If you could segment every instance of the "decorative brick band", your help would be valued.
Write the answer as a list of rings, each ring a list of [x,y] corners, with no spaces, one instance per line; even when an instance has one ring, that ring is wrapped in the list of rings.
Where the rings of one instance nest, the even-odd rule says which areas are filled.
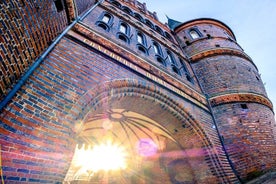
[[[185,97],[190,99],[196,104],[198,104],[205,109],[206,109],[207,104],[205,96],[189,86],[166,73],[156,67],[143,59],[134,55],[130,52],[123,48],[113,43],[102,37],[96,33],[92,30],[80,24],[78,24],[74,27],[76,32],[71,31],[67,34],[77,39],[85,44],[90,46],[114,58],[118,61],[120,61],[124,64],[151,79],[166,87],[171,86],[173,87],[169,89],[175,89],[175,91],[182,96],[184,95]],[[122,54],[124,58],[121,57]],[[116,50],[113,49],[116,48]]]
[[[222,95],[210,98],[210,102],[212,107],[227,103],[242,102],[249,102],[258,103],[264,105],[268,107],[272,110],[273,110],[273,106],[269,99],[268,99],[265,97],[257,94],[247,93],[234,93],[230,94]]]
[[[215,56],[220,55],[232,55],[240,57],[245,59],[253,64],[256,69],[257,69],[256,65],[254,64],[252,60],[248,55],[243,52],[239,50],[228,48],[214,48],[216,49],[205,50],[201,52],[195,54],[191,56],[190,57],[190,61],[193,62],[197,62],[203,58]]]

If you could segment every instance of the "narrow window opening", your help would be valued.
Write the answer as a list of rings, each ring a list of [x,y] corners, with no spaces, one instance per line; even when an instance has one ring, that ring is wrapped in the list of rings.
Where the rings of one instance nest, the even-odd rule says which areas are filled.
[[[185,42],[187,46],[191,45],[192,44],[188,41]]]
[[[176,66],[172,66],[172,68],[173,72],[179,75],[180,75],[180,73],[177,67]]]
[[[197,31],[193,30],[192,30],[189,32],[191,37],[193,38],[191,39],[196,39],[200,37],[199,33]]]
[[[247,104],[241,104],[241,108],[244,109],[248,109],[248,108]]]
[[[144,44],[143,37],[139,32],[137,35],[137,39],[138,43],[142,44],[143,46]]]
[[[119,29],[120,31],[121,32],[125,34],[127,34],[127,26],[125,24],[121,24]]]
[[[63,1],[61,0],[54,0],[55,5],[57,10],[57,12],[63,11],[64,9]]]
[[[207,38],[210,39],[211,39],[211,35],[209,34],[207,34]]]
[[[216,44],[215,47],[220,47],[220,45],[218,44]]]
[[[102,19],[103,22],[107,24],[108,24],[111,18],[111,16],[106,14],[105,14]]]

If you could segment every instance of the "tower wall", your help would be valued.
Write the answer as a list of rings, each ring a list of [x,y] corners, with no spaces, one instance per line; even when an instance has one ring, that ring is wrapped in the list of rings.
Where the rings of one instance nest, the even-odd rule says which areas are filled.
[[[237,173],[244,181],[252,179],[254,177],[275,167],[275,123],[273,109],[272,105],[266,94],[264,87],[257,69],[250,57],[244,53],[243,49],[238,44],[232,31],[224,24],[218,21],[209,19],[197,19],[199,20],[190,21],[179,26],[175,29],[177,36],[184,51],[188,56],[195,73],[203,90],[210,102],[217,125],[219,131],[229,157]]]
[[[87,8],[92,6],[95,1],[81,0],[47,0],[43,1],[21,0],[4,0],[0,2],[0,59],[0,101],[9,92],[12,87],[18,80],[29,68],[34,62],[47,48],[51,44],[52,40],[56,38],[76,16],[81,15]]]

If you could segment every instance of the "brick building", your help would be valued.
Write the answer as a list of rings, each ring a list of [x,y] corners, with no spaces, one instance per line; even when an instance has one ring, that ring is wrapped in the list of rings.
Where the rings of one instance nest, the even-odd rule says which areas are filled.
[[[206,18],[197,19],[182,23],[169,18],[167,25],[159,22],[156,13],[148,10],[146,4],[133,0],[108,0],[104,1],[82,0],[47,0],[41,1],[19,0],[1,0],[0,5],[0,101],[1,180],[6,183],[171,183],[178,184],[201,183],[243,183],[274,171],[276,167],[275,121],[272,103],[268,98],[256,66],[236,41],[235,35],[228,26],[217,20]],[[109,167],[117,158],[118,150],[124,151],[124,164],[116,170]],[[96,155],[95,150],[103,145],[112,149]]]

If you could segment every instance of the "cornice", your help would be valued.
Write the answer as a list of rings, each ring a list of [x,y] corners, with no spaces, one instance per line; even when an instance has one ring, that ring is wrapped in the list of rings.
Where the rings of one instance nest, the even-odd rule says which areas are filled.
[[[195,63],[199,61],[204,58],[216,56],[221,55],[221,56],[226,55],[237,56],[242,58],[250,62],[256,69],[258,72],[258,68],[257,67],[249,56],[242,51],[241,50],[224,47],[221,47],[217,48],[204,50],[200,52],[194,54],[190,56],[190,61],[191,63]]]
[[[249,93],[231,93],[229,94],[225,94],[209,98],[210,103],[212,107],[213,107],[224,104],[230,103],[245,102],[256,103],[264,105],[271,109],[273,112],[273,106],[271,102],[268,98],[264,96],[259,94]]]

